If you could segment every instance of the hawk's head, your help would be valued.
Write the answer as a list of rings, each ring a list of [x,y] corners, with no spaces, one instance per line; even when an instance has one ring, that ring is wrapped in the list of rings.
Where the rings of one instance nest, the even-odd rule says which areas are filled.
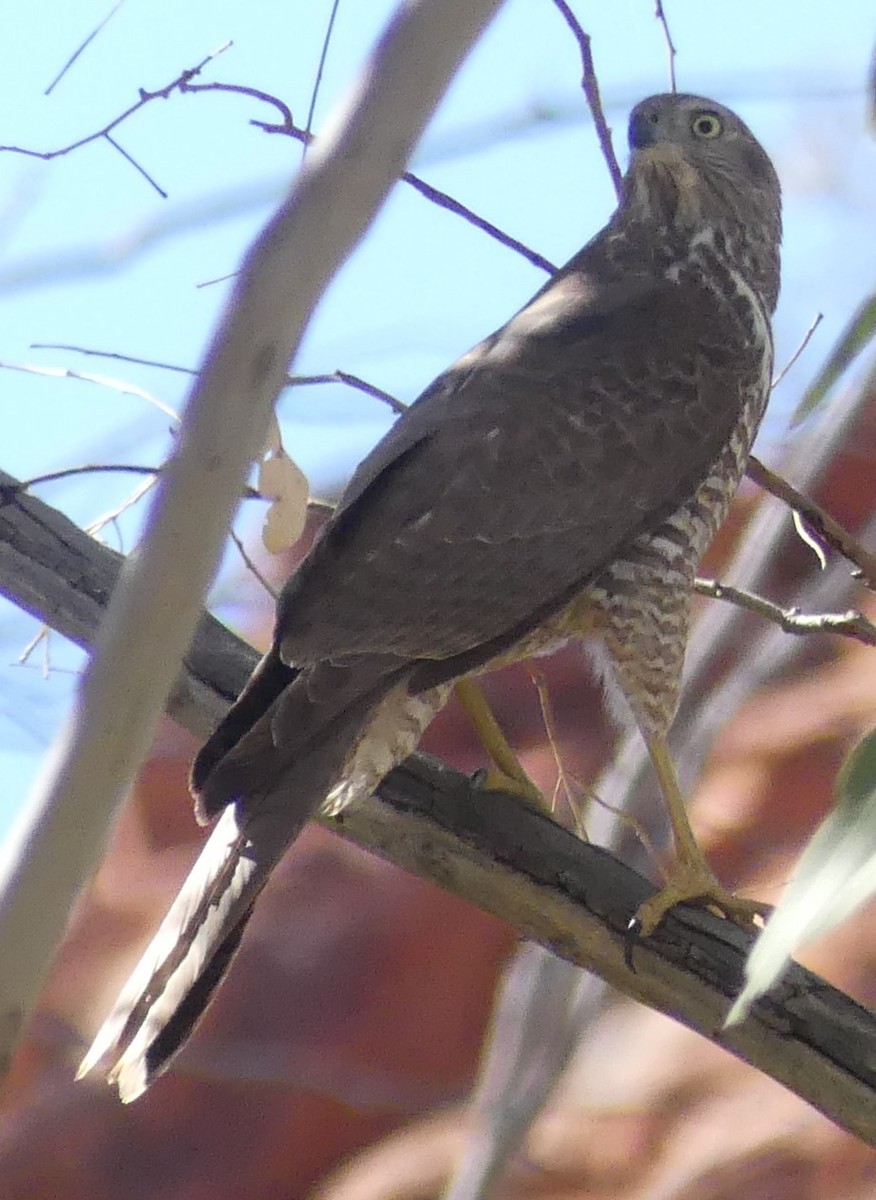
[[[663,94],[645,99],[632,110],[629,123],[630,165],[625,179],[623,207],[631,218],[653,222],[691,234],[706,228],[720,230],[731,240],[740,258],[755,256],[758,274],[778,277],[777,255],[781,232],[780,184],[771,160],[744,122],[730,110],[715,101],[688,94]]]

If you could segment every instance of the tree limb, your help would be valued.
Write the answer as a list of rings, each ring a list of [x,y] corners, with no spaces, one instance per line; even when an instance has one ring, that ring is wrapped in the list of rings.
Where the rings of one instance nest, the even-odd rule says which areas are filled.
[[[696,593],[713,599],[726,601],[776,624],[783,632],[799,636],[815,633],[829,633],[850,638],[871,646],[876,646],[876,626],[860,611],[851,609],[844,612],[805,614],[792,607],[783,607],[757,594],[713,579],[697,578],[694,587]]]
[[[741,1026],[722,1031],[722,1021],[741,983],[744,960],[754,936],[705,912],[679,907],[647,942],[634,946],[631,970],[625,959],[627,922],[654,887],[599,847],[584,842],[515,798],[479,792],[465,776],[423,755],[414,755],[386,779],[375,797],[326,824],[357,843],[501,917],[559,955],[593,971],[627,995],[676,1018],[788,1086],[843,1127],[876,1146],[876,1073],[870,1048],[876,1043],[876,1017],[824,981],[795,965]],[[14,602],[86,648],[90,645],[123,559],[89,537],[58,512],[17,489],[15,480],[0,472],[0,590]],[[202,735],[245,682],[258,655],[210,616],[204,616],[167,707],[172,717]]]

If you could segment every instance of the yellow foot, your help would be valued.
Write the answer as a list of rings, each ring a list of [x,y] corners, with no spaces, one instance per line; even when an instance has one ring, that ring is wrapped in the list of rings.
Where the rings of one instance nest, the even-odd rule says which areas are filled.
[[[520,767],[513,774],[507,773],[494,765],[488,769],[478,773],[478,785],[482,790],[503,792],[519,797],[532,806],[542,811],[549,811],[549,806],[543,794]]]
[[[772,910],[772,906],[764,902],[736,897],[723,886],[703,862],[676,865],[666,886],[644,903],[637,912],[633,922],[634,930],[640,937],[648,937],[660,924],[668,912],[679,903],[699,904],[742,926],[752,925],[756,916],[767,917]]]
[[[478,685],[472,679],[463,679],[456,683],[456,692],[462,706],[472,724],[491,760],[491,767],[479,778],[481,787],[487,790],[506,792],[520,797],[530,804],[543,810],[548,810],[548,806],[542,794],[523,769],[495,719]]]

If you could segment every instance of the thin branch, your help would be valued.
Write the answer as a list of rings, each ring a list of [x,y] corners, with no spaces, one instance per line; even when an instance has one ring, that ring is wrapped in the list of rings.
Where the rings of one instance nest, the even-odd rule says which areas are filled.
[[[39,669],[44,679],[48,679],[52,675],[51,654],[51,638],[53,631],[49,625],[43,624],[35,635],[18,656],[15,664],[22,667],[31,667],[30,660],[38,646],[42,646],[43,652],[42,663]]]
[[[217,277],[211,277],[207,279],[199,281],[196,285],[196,289],[204,289],[218,285],[234,278],[236,272],[228,272]]]
[[[533,265],[551,274],[556,273],[557,267],[543,256],[488,221],[453,197],[430,184],[410,171],[405,171],[399,178],[434,204],[455,214],[503,245],[524,257]],[[313,136],[307,129],[297,126],[289,113],[279,125],[258,121],[250,122],[265,131],[291,137],[308,147],[313,141]],[[245,86],[215,82],[183,85],[181,92],[222,91],[247,95],[253,94],[253,90]],[[260,99],[269,99],[262,93],[258,93]]]
[[[104,136],[106,141],[141,175],[158,194],[163,199],[168,199],[168,193],[161,187],[150,173],[115,139],[107,132]]]
[[[221,92],[245,96],[275,107],[281,120],[274,123],[251,118],[250,124],[267,132],[291,137],[307,146],[314,140],[308,130],[295,125],[290,108],[280,98],[253,87],[219,82],[197,83],[192,82],[210,62],[230,46],[230,41],[194,67],[183,72],[163,88],[151,92],[141,88],[139,100],[101,129],[60,148],[50,151],[40,151],[12,145],[0,145],[0,152],[14,153],[47,160],[63,156],[101,139],[110,140],[111,132],[154,100],[169,98],[175,92],[185,95],[207,92]],[[551,261],[502,230],[448,194],[427,183],[417,175],[406,171],[400,177],[403,182],[412,187],[432,203],[453,213],[548,274],[554,274],[557,268]],[[138,164],[133,164],[161,192],[158,186]],[[112,142],[120,152],[125,153],[117,143]],[[599,102],[597,89],[595,95],[597,106]],[[608,130],[602,116],[603,127]]]
[[[108,525],[112,524],[116,530],[119,539],[120,549],[123,549],[123,543],[121,529],[118,523],[122,515],[137,504],[153,489],[158,481],[158,477],[154,476],[151,478],[147,478],[141,483],[124,499],[118,504],[86,527],[86,532],[94,538]]]
[[[816,378],[807,389],[792,417],[790,424],[792,429],[800,424],[819,408],[834,385],[854,360],[876,337],[876,292],[864,301],[849,321]]]
[[[655,17],[661,25],[665,44],[667,49],[668,69],[670,84],[670,91],[674,94],[677,90],[675,63],[677,51],[672,38],[667,18],[664,11],[663,0],[655,0]]]
[[[22,492],[39,485],[81,475],[99,473],[128,473],[149,476],[157,476],[160,472],[160,468],[125,464],[95,464],[66,468],[42,474],[21,482],[18,486]],[[1,496],[0,503],[6,502]]]
[[[105,15],[66,61],[59,72],[45,90],[43,94],[48,97],[87,48],[124,4],[125,0],[116,0],[109,12]]]
[[[856,567],[856,577],[861,579],[870,590],[876,590],[876,556],[866,549],[819,505],[801,493],[783,478],[768,468],[756,456],[750,456],[746,473],[754,482],[782,501],[797,513],[814,539],[838,552]]]
[[[544,730],[558,770],[558,782],[553,794],[551,812],[554,811],[559,788],[564,790],[568,808],[573,818],[576,834],[584,840],[588,840],[586,825],[587,816],[592,806],[597,805],[612,813],[631,830],[654,862],[658,861],[658,853],[642,822],[622,809],[607,803],[594,788],[575,775],[570,775],[563,765],[559,737],[550,700],[547,677],[544,672],[529,662],[529,674],[538,696]],[[585,797],[586,808],[579,804],[578,796]]]
[[[95,464],[66,468],[42,474],[16,484],[16,490],[24,493],[39,485],[81,475],[97,473],[128,473],[156,477],[161,474],[163,467],[126,464]],[[308,502],[308,511],[326,517],[334,511],[334,506],[323,500],[311,498]],[[272,502],[271,497],[262,494],[257,488],[248,485],[243,489],[242,499]],[[0,486],[0,508],[12,498]]]
[[[333,0],[328,22],[321,50],[305,124],[305,128],[308,134],[312,133],[314,116],[332,34],[338,11],[340,0]],[[302,152],[302,157],[306,149],[306,144]]]
[[[192,376],[197,372],[192,368],[184,367],[156,360],[146,359],[117,352],[108,352],[69,344],[47,343],[32,343],[29,348],[33,350],[53,350],[78,353],[84,356],[92,356],[115,360],[184,374]]]
[[[297,376],[291,376],[287,377],[286,385],[292,387],[333,383],[340,383],[377,399],[384,403],[396,413],[401,414],[408,407],[404,402],[382,389],[358,376],[339,370],[333,372],[319,375]]]
[[[249,124],[267,133],[274,134],[295,136],[307,146],[313,140],[311,135],[295,125],[291,109],[283,100],[272,94],[248,85],[231,84],[216,82],[194,84],[187,80],[178,86],[181,94],[192,94],[215,91],[246,96],[257,100],[275,108],[280,116],[280,122],[269,122],[254,118],[250,119]]]
[[[810,324],[797,348],[773,380],[771,386],[771,390],[775,390],[783,380],[802,355],[823,318],[823,313],[818,312]]]
[[[101,375],[75,371],[69,368],[36,366],[32,364],[21,364],[0,360],[0,370],[9,370],[46,377],[68,379],[92,383],[119,393],[136,397],[144,400],[155,407],[175,423],[179,423],[179,415],[169,406],[148,391],[128,382]]]
[[[803,614],[793,607],[785,608],[754,593],[725,584],[713,579],[698,578],[695,583],[695,591],[702,596],[731,603],[770,621],[787,633],[804,636],[813,633],[831,633],[851,638],[870,646],[876,646],[876,626],[861,611],[851,610],[841,613]]]
[[[136,102],[99,129],[67,145],[48,151],[40,151],[14,145],[0,145],[0,153],[11,153],[36,158],[47,161],[64,156],[87,145],[105,138],[132,116],[155,100],[169,98],[175,90],[183,91],[185,84],[197,76],[213,61],[230,47],[232,42],[227,42],[208,55],[194,67],[184,70],[171,82],[158,90],[150,92],[143,88],[139,89],[139,97]]]
[[[592,55],[591,38],[584,30],[566,0],[552,0],[566,22],[578,44],[582,63],[582,73],[581,84],[595,127],[599,144],[617,196],[619,200],[622,193],[622,174],[614,150],[611,132],[604,114],[598,81]]]
[[[164,241],[251,213],[256,208],[261,210],[275,206],[279,190],[276,181],[243,181],[226,191],[203,193],[185,202],[179,203],[162,213],[134,223],[117,233],[87,244],[55,248],[18,259],[0,268],[0,293],[14,292],[17,297],[26,289],[47,286],[54,287],[75,280],[119,272],[144,253]]]
[[[184,85],[197,75],[212,61],[230,47],[232,43],[228,42],[218,48],[206,57],[195,67],[182,72],[173,82],[153,93],[141,88],[138,101],[99,130],[61,148],[51,151],[35,151],[31,149],[12,145],[0,145],[0,153],[4,152],[39,158],[46,161],[65,155],[95,141],[104,140],[110,144],[166,199],[166,194],[138,162],[113,139],[112,132],[137,112],[156,99],[166,99],[176,90],[184,91]]]
[[[433,204],[457,215],[501,244],[523,257],[534,266],[550,274],[554,274],[558,268],[550,260],[499,228],[454,198],[410,172],[405,172],[400,178]]]
[[[580,812],[577,800],[578,787],[565,769],[553,708],[550,697],[547,677],[543,671],[530,662],[528,666],[529,677],[536,690],[539,702],[543,728],[552,754],[557,772],[557,780],[551,799],[551,813],[555,812],[560,791],[564,793],[566,804],[573,817],[577,834],[586,838],[586,812]],[[586,789],[582,789],[586,795]]]
[[[292,387],[333,383],[340,383],[377,399],[384,403],[399,415],[408,407],[405,403],[390,393],[354,374],[339,369],[334,372],[303,376],[287,375],[286,386]],[[106,352],[67,344],[35,343],[29,348],[36,349],[60,350],[111,359],[191,375],[196,373],[194,369],[114,352]],[[40,374],[60,375],[86,379],[96,382],[106,382],[106,377],[83,374],[60,368],[45,368],[7,364],[0,362],[0,368],[5,366]],[[151,395],[132,385],[121,385],[123,389],[151,399]]]
[[[235,546],[245,566],[275,603],[278,598],[278,591],[263,574],[247,551],[242,541],[233,529],[229,531],[231,539]]]

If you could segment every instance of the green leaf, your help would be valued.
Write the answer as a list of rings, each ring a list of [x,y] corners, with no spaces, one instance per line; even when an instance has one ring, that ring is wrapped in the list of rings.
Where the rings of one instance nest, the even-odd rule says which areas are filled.
[[[745,966],[746,984],[727,1017],[727,1025],[743,1020],[753,1002],[774,984],[799,945],[837,926],[876,893],[876,728],[855,747],[843,765],[836,782],[837,801],[812,838],[801,857],[785,894],[754,945]]]

